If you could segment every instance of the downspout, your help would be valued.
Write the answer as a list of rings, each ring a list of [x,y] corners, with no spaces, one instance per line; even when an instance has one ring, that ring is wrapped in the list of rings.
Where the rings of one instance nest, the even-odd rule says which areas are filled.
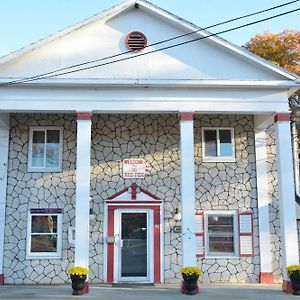
[[[298,153],[299,149],[298,144],[298,137],[296,125],[296,121],[294,120],[293,119],[291,123],[292,131],[292,138],[293,154],[294,168],[295,188],[296,195],[295,196],[297,204],[296,209],[297,220],[298,219],[300,219],[300,183],[299,164],[299,157]]]

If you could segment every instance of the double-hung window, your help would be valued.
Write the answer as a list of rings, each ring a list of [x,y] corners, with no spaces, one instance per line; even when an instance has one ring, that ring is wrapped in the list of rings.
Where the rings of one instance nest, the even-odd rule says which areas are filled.
[[[29,150],[28,167],[28,171],[35,172],[58,172],[62,170],[62,128],[56,127],[31,127],[29,133]]]
[[[206,211],[196,210],[196,252],[198,256],[215,257],[226,257],[249,256],[254,256],[254,250],[253,227],[252,221],[253,217],[251,212],[239,212],[235,210],[227,211],[229,210],[216,210]]]
[[[217,128],[211,127],[209,128],[202,128],[202,143],[203,161],[222,162],[222,161],[227,162],[232,162],[235,160],[234,141],[234,132],[233,128]]]
[[[28,222],[27,239],[27,258],[45,258],[49,257],[56,258],[60,258],[62,253],[62,216],[61,209],[32,209],[29,214]]]
[[[238,237],[237,226],[237,219],[236,215],[234,211],[222,211],[218,212],[206,212],[206,222],[207,236],[206,234],[207,242],[207,247],[206,252],[208,256],[237,256],[237,241]]]

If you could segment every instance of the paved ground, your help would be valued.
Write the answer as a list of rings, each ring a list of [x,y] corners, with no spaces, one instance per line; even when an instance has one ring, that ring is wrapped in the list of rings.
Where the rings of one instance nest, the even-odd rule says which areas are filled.
[[[48,300],[52,299],[57,300],[76,299],[97,300],[135,300],[139,299],[144,300],[158,300],[170,299],[174,300],[181,299],[227,300],[262,300],[297,299],[296,296],[286,294],[281,291],[281,286],[277,285],[260,285],[256,284],[222,285],[200,285],[200,293],[195,296],[190,296],[181,294],[177,285],[161,285],[153,287],[113,287],[105,285],[103,286],[91,286],[89,294],[81,296],[71,296],[71,285],[57,286],[0,286],[0,299],[3,300],[35,299]]]

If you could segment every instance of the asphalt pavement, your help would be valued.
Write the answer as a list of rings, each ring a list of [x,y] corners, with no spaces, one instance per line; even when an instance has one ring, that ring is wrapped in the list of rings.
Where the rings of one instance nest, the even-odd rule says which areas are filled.
[[[34,299],[48,300],[50,299],[59,300],[71,299],[102,300],[135,300],[139,299],[144,300],[161,300],[168,299],[175,300],[179,299],[228,300],[233,300],[237,299],[242,300],[267,300],[292,299],[297,297],[290,294],[283,293],[281,290],[281,285],[240,284],[221,284],[199,285],[200,293],[192,296],[181,294],[179,285],[167,285],[167,284],[152,286],[140,286],[114,287],[107,285],[100,286],[95,284],[90,287],[89,293],[82,296],[76,296],[72,295],[71,285],[66,285],[36,286],[8,285],[0,286],[0,300],[7,300]]]

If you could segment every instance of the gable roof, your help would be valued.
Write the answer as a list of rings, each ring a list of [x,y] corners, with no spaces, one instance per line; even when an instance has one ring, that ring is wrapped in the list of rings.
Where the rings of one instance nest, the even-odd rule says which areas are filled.
[[[197,26],[192,23],[185,20],[144,0],[127,0],[111,8],[82,21],[67,28],[29,45],[4,56],[0,57],[0,64],[2,64],[12,60],[41,47],[49,43],[83,27],[97,21],[101,21],[104,23],[119,14],[121,14],[130,9],[137,4],[147,10],[164,18],[169,20],[169,21],[179,25],[192,32],[198,31],[194,34],[207,38],[214,43],[259,65],[280,75],[285,77],[287,79],[294,80],[299,78],[296,75],[289,72],[282,68],[277,66],[258,56],[257,56],[243,48],[233,44]]]

